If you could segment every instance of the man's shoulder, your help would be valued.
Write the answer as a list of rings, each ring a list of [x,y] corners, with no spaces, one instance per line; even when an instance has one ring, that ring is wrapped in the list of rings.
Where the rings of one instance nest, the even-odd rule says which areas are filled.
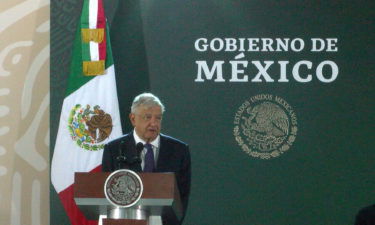
[[[178,146],[184,147],[188,147],[188,144],[178,139],[164,134],[160,134],[161,142],[162,142]]]
[[[370,224],[375,224],[375,205],[371,205],[364,208],[360,209],[356,216],[356,218],[355,225]]]
[[[373,215],[371,216],[375,217],[375,204],[373,205],[372,205],[362,208],[359,212],[359,214],[368,215]]]
[[[108,142],[107,145],[115,145],[121,142],[122,142],[126,141],[124,142],[130,141],[133,137],[132,132],[129,133],[124,135],[123,135]]]

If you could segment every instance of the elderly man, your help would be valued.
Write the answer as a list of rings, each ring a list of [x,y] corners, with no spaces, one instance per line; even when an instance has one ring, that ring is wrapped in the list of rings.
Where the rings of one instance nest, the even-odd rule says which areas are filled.
[[[164,135],[160,133],[162,118],[165,109],[159,98],[150,93],[144,93],[134,98],[129,117],[134,129],[133,131],[119,138],[108,143],[104,149],[102,164],[102,170],[108,172],[123,168],[127,168],[137,172],[175,172],[177,183],[179,189],[184,212],[181,221],[174,218],[163,217],[162,221],[164,225],[177,225],[181,224],[186,212],[190,190],[190,174],[191,174],[189,149],[187,144],[174,138]]]

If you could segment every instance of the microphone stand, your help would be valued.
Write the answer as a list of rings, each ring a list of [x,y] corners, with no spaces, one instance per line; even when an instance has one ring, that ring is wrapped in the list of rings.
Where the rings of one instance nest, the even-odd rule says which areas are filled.
[[[140,155],[144,147],[144,145],[140,142],[130,151],[124,151],[124,146],[125,142],[121,140],[119,147],[119,154],[116,158],[118,164],[117,169],[123,169],[121,168],[130,169],[136,172],[140,172],[142,171],[141,164],[142,161]]]
[[[119,147],[119,154],[116,158],[118,166],[117,165],[117,170],[122,169],[122,165],[126,163],[127,159],[123,151],[123,149],[124,141],[121,141]]]
[[[136,153],[134,159],[134,163],[139,163],[139,165],[142,161],[140,155],[144,147],[144,145],[140,142],[136,144]]]

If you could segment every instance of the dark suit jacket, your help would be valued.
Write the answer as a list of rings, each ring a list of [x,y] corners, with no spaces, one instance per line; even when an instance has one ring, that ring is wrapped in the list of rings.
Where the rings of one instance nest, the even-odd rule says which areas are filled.
[[[163,225],[180,225],[182,222],[186,212],[190,190],[191,170],[189,149],[187,144],[171,137],[160,134],[160,144],[156,168],[156,172],[174,172],[175,174],[183,208],[183,215],[181,219],[166,217],[164,214],[162,217]],[[117,158],[119,155],[121,145],[123,153],[130,158],[136,154],[133,132],[130,133],[125,135],[106,144],[104,150],[102,162],[102,171],[107,172],[111,172],[123,168],[118,163]],[[136,163],[129,166],[128,169],[138,172],[142,171],[141,167],[139,163]]]
[[[375,205],[371,205],[364,208],[363,208],[357,213],[356,218],[355,225],[375,225]]]

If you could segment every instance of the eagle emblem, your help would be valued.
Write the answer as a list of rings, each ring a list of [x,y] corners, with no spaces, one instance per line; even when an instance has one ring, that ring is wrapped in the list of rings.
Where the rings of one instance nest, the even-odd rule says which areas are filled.
[[[141,178],[133,171],[125,169],[120,169],[122,170],[117,170],[109,175],[105,182],[104,187],[104,192],[107,200],[113,205],[119,207],[130,207],[134,205],[138,202],[142,195],[143,191],[143,184]]]
[[[235,125],[233,132],[236,141],[242,149],[245,152],[251,156],[263,159],[268,159],[279,156],[290,148],[296,137],[297,133],[297,119],[295,113],[290,105],[282,98],[268,94],[261,94],[252,97],[241,105],[235,115],[234,125]]]
[[[86,105],[86,107],[82,107],[79,103],[71,110],[68,121],[68,127],[71,138],[75,141],[78,146],[86,150],[95,151],[100,150],[104,148],[104,143],[101,143],[105,140],[110,136],[113,127],[111,115],[102,110],[99,105],[95,105],[92,109],[90,105]]]

